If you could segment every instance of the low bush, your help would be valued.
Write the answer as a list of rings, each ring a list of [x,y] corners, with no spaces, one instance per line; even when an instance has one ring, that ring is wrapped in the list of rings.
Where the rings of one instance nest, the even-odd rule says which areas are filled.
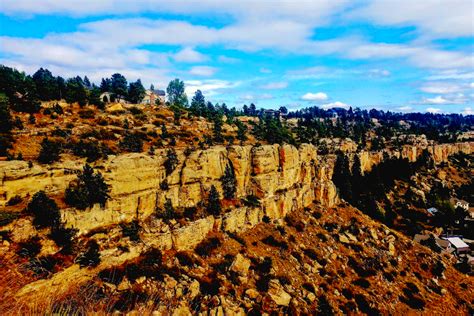
[[[119,145],[120,147],[123,151],[134,152],[142,152],[143,150],[143,141],[141,137],[135,133],[133,133],[127,132],[124,136],[122,140]]]
[[[62,152],[62,143],[56,141],[52,141],[47,138],[44,138],[41,144],[41,147],[40,152],[38,157],[38,161],[41,163],[48,164],[59,160],[61,152]]]
[[[206,239],[197,245],[195,249],[195,252],[202,257],[206,257],[210,255],[211,254],[213,250],[217,249],[221,244],[221,243],[220,239],[216,237],[214,237]]]
[[[1,212],[0,213],[0,227],[3,226],[7,225],[17,219],[21,215],[17,212],[11,212],[3,211]]]
[[[17,252],[19,256],[26,257],[31,257],[29,258],[36,257],[40,252],[42,247],[40,241],[39,237],[33,237],[24,242],[20,242],[18,245],[19,250]]]
[[[76,262],[82,267],[93,267],[97,266],[100,262],[100,259],[99,246],[95,240],[94,240],[89,241],[89,242],[86,247],[87,247],[86,251],[82,253],[77,257]]]
[[[137,219],[128,223],[121,223],[120,225],[122,229],[122,233],[125,237],[129,237],[131,241],[132,241],[136,242],[140,240],[139,232],[141,228]]]
[[[100,172],[94,173],[94,170],[87,163],[84,167],[82,172],[78,175],[77,179],[71,182],[65,192],[65,199],[66,203],[79,209],[84,209],[98,203],[103,206],[109,198],[109,186],[105,181],[101,173]]]
[[[39,191],[34,195],[32,199],[27,206],[26,211],[34,216],[33,223],[37,228],[53,227],[59,223],[61,218],[60,214],[59,209],[55,201],[49,198],[44,191]]]

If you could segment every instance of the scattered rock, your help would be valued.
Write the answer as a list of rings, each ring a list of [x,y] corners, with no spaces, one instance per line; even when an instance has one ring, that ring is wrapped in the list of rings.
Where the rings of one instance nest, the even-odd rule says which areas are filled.
[[[242,276],[247,276],[248,272],[251,262],[248,258],[246,258],[240,254],[237,254],[233,262],[230,267],[230,270],[235,272]]]
[[[274,280],[270,280],[268,293],[274,302],[278,305],[284,306],[288,306],[291,300],[291,295],[284,291],[278,280],[272,279]]]

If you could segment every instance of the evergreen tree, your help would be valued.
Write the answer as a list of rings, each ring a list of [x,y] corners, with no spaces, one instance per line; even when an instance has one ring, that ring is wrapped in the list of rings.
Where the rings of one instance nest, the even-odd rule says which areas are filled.
[[[215,142],[221,142],[223,141],[222,130],[223,121],[221,115],[217,114],[214,118],[213,137]]]
[[[105,103],[100,98],[101,93],[100,89],[96,86],[94,86],[90,91],[89,98],[89,102],[87,103],[95,105],[96,107],[100,109],[104,109],[105,107]]]
[[[111,80],[108,78],[102,78],[100,86],[100,90],[102,93],[105,92],[111,92],[112,90]]]
[[[190,110],[194,115],[201,116],[205,116],[206,112],[206,103],[205,98],[201,91],[197,90],[194,95],[191,103]]]
[[[257,113],[255,104],[251,103],[249,107],[249,115],[251,116],[255,116]]]
[[[349,161],[347,157],[343,152],[339,151],[337,155],[336,163],[335,164],[334,171],[332,179],[334,183],[338,188],[342,197],[346,200],[350,202],[352,199],[352,188],[350,180],[351,174],[350,175]]]
[[[214,185],[212,185],[211,188],[208,198],[207,208],[207,212],[212,215],[216,216],[220,215],[221,209],[219,193]]]
[[[237,139],[243,142],[248,139],[246,135],[247,129],[246,125],[239,120],[237,119],[235,122],[235,124],[237,127],[238,128],[237,133]]]
[[[231,165],[227,165],[225,169],[224,175],[222,176],[220,180],[221,180],[224,196],[225,199],[232,199],[235,197],[236,191],[236,185],[237,185],[234,171]]]
[[[243,110],[244,115],[249,115],[249,110],[247,105],[245,104],[244,103]]]
[[[122,75],[118,73],[116,73],[112,75],[111,80],[111,92],[115,93],[116,98],[120,100],[122,98],[127,96],[128,89],[127,88],[127,82],[126,78]]]
[[[167,158],[164,163],[166,174],[166,175],[170,175],[173,172],[177,165],[179,161],[176,153],[174,150],[175,149],[169,149],[167,152]]]
[[[85,106],[87,103],[88,98],[87,91],[85,87],[81,78],[79,77],[75,77],[77,78],[72,78],[68,79],[66,83],[66,87],[65,100],[69,103],[73,103],[77,102],[80,106]]]
[[[36,89],[39,99],[44,101],[55,100],[59,99],[59,89],[58,82],[49,70],[41,68],[34,74],[33,74],[32,78],[36,86]]]
[[[66,190],[65,197],[66,203],[79,209],[84,209],[98,203],[103,206],[104,206],[109,197],[109,186],[105,181],[101,173],[100,172],[94,173],[93,168],[86,164],[83,169],[82,173],[78,175],[77,179],[71,182]]]
[[[184,82],[177,78],[169,82],[167,89],[168,100],[171,105],[174,105],[179,107],[183,107],[187,106],[188,102],[187,97],[185,93],[185,87]]]
[[[87,245],[87,249],[85,252],[78,256],[77,261],[81,267],[93,267],[97,266],[100,262],[100,258],[99,247],[98,242],[94,240],[90,240]]]
[[[29,203],[27,207],[27,212],[33,215],[33,223],[37,228],[41,228],[52,227],[60,223],[60,214],[59,209],[55,201],[49,198],[44,191],[39,191],[33,195],[32,199]]]
[[[62,144],[58,142],[49,140],[48,138],[44,138],[41,144],[41,147],[40,152],[38,157],[38,161],[41,163],[48,164],[59,160],[62,149]]]
[[[83,80],[84,86],[89,89],[93,88],[92,87],[92,85],[88,77],[86,75]]]
[[[129,84],[128,95],[128,100],[132,103],[137,104],[141,102],[145,96],[146,92],[145,89],[142,84],[140,79],[139,79],[135,82],[133,82]]]
[[[164,204],[164,209],[163,211],[159,210],[157,215],[163,219],[163,220],[168,221],[174,218],[175,218],[176,214],[173,206],[171,200],[167,198]]]
[[[119,145],[122,150],[130,152],[142,152],[143,148],[143,141],[139,135],[133,133],[127,132],[124,136]]]
[[[360,160],[359,155],[355,154],[354,157],[354,161],[352,167],[352,171],[351,184],[354,201],[358,198],[363,186],[362,182],[363,180],[361,164]]]
[[[9,133],[13,127],[13,122],[8,102],[8,98],[4,95],[6,94],[1,93],[0,96],[0,134],[5,133]]]

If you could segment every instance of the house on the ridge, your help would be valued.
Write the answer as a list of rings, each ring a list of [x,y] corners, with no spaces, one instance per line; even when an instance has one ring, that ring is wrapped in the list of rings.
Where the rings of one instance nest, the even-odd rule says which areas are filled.
[[[165,91],[156,89],[150,90],[152,89],[147,89],[145,92],[145,96],[141,102],[141,104],[148,105],[164,104],[165,102]]]
[[[103,92],[100,96],[100,100],[105,103],[109,103],[114,102],[123,104],[127,104],[128,103],[125,98],[124,96],[116,95],[114,93],[110,92]]]
[[[466,201],[459,199],[455,198],[451,198],[450,201],[454,208],[458,208],[459,207],[465,210],[466,212],[469,211],[469,203]]]

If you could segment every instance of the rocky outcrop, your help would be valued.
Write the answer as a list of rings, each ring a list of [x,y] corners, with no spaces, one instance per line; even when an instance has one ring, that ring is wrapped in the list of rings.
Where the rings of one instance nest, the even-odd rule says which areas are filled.
[[[157,150],[154,156],[138,153],[110,156],[107,160],[96,163],[95,168],[100,171],[111,188],[110,198],[103,209],[97,205],[84,211],[63,208],[62,213],[69,226],[73,226],[83,233],[102,226],[112,225],[137,218],[144,219],[163,206],[166,200],[170,199],[174,207],[184,208],[196,206],[206,199],[210,186],[215,185],[222,197],[221,179],[227,165],[232,167],[236,177],[237,188],[236,199],[244,198],[249,195],[257,196],[261,206],[252,208],[244,207],[231,209],[215,223],[209,226],[216,226],[230,232],[238,231],[257,224],[265,215],[271,218],[280,218],[293,211],[309,205],[315,201],[327,206],[334,206],[338,201],[337,190],[331,180],[334,167],[335,155],[318,156],[316,148],[308,144],[302,144],[299,148],[289,145],[239,146],[218,146],[205,150],[197,150],[187,155],[182,150],[177,150],[178,164],[171,174],[167,175],[164,166],[167,150]],[[51,195],[62,196],[69,182],[75,178],[75,173],[82,168],[84,161],[78,160],[68,160],[63,163],[57,163],[47,166],[35,164],[31,169],[25,161],[0,161],[0,204],[6,204],[8,200],[14,196],[27,197],[40,190],[45,190]],[[424,148],[406,145],[398,151],[376,152],[362,152],[358,153],[363,171],[367,171],[383,160],[385,155],[403,157],[415,161],[425,148],[432,154],[436,163],[446,161],[450,155],[460,152],[471,154],[474,150],[474,143],[457,143],[451,144],[434,145]],[[190,246],[174,234],[173,243],[176,247],[181,248]],[[166,179],[169,187],[164,190],[160,184]],[[201,233],[211,229],[207,225],[205,229],[198,229]],[[184,227],[181,234],[186,235]]]

